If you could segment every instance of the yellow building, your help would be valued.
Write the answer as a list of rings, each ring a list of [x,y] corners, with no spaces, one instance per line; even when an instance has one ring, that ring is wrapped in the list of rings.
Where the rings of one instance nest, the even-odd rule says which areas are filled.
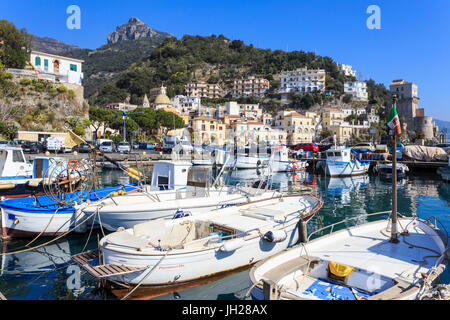
[[[195,144],[210,144],[221,145],[225,144],[226,132],[226,124],[220,123],[217,119],[206,117],[197,117],[192,120],[193,140]]]
[[[341,109],[337,108],[328,108],[323,111],[321,116],[322,118],[322,127],[325,129],[329,130],[333,126],[337,126],[344,122],[344,113]]]

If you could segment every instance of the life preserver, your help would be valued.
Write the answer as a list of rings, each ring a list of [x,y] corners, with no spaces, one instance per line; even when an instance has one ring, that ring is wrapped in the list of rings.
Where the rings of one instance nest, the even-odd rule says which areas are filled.
[[[74,159],[73,159],[69,161],[68,164],[68,168],[71,169],[75,170],[76,169],[79,167],[79,163],[78,160]]]

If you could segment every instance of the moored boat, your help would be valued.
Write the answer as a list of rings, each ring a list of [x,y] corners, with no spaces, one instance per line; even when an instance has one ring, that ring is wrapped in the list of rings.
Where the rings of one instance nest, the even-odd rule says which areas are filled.
[[[340,224],[347,225],[353,221],[367,220],[364,216],[358,216],[320,229],[308,236],[328,230],[332,233],[301,244],[258,263],[250,270],[250,278],[253,285],[251,293],[254,299],[321,300],[362,300],[415,299],[419,297],[421,292],[421,285],[424,281],[435,282],[445,269],[448,250],[448,237],[432,223],[432,219],[423,220],[416,217],[411,218],[405,217],[398,218],[402,231],[399,243],[390,241],[390,218],[356,225],[332,232]],[[368,214],[367,218],[386,213]]]
[[[374,168],[374,172],[381,176],[385,178],[392,178],[392,167],[393,167],[392,163],[378,163]],[[407,165],[401,163],[397,163],[396,166],[397,174],[397,178],[401,178],[406,176],[406,175],[409,171],[409,169]]]
[[[350,148],[333,148],[326,151],[326,158],[325,162],[318,162],[318,164],[325,172],[328,176],[333,177],[343,177],[361,175],[366,174],[368,171],[370,166],[370,162],[366,161],[361,161],[357,159],[351,159],[351,153],[352,153]]]
[[[160,285],[180,283],[203,278],[251,264],[283,250],[292,245],[299,239],[297,226],[300,220],[308,220],[322,207],[322,201],[311,195],[292,195],[278,196],[268,199],[241,204],[223,209],[171,220],[159,219],[136,225],[132,228],[119,230],[101,239],[99,247],[103,264],[91,267],[89,260],[96,259],[96,250],[77,255],[72,258],[97,279],[105,279],[128,285]]]

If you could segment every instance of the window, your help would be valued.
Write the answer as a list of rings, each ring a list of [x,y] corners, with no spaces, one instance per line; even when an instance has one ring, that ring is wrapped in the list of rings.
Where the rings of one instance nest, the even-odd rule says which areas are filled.
[[[13,162],[25,162],[25,159],[24,159],[21,151],[19,150],[13,150]]]
[[[45,71],[48,71],[48,59],[44,59],[44,67]]]
[[[40,66],[41,64],[41,58],[40,57],[36,57],[35,60],[35,66]]]
[[[70,64],[70,69],[71,71],[75,71],[76,73],[77,69],[77,65],[73,64]]]

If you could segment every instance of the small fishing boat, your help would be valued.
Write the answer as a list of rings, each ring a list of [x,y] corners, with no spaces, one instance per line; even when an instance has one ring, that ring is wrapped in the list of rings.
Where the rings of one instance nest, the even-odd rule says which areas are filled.
[[[103,227],[110,231],[114,231],[121,227],[130,228],[137,224],[160,218],[170,219],[192,214],[191,212],[200,213],[248,202],[267,198],[274,196],[274,191],[267,191],[251,187],[224,185],[219,188],[216,182],[220,180],[221,172],[211,186],[211,167],[193,168],[190,162],[176,161],[159,161],[154,164],[151,185],[144,187],[141,192],[105,199],[100,202],[94,202],[86,206],[82,205],[82,211],[87,215],[98,215]],[[163,192],[159,189],[168,189]]]
[[[361,161],[357,159],[351,159],[352,152],[350,148],[335,148],[326,150],[326,158],[325,162],[322,161],[317,163],[318,168],[324,169],[325,174],[331,177],[341,177],[361,175],[366,174],[368,171],[370,166],[370,162],[366,161]]]
[[[381,176],[385,178],[392,178],[392,163],[379,163],[373,168],[374,172]],[[396,167],[397,173],[397,178],[401,178],[406,176],[407,172],[409,172],[409,169],[407,165],[401,163],[397,163]]]
[[[262,151],[258,148],[252,148],[247,146],[240,148],[235,148],[233,155],[230,155],[235,159],[232,161],[227,161],[227,163],[230,163],[230,168],[235,169],[261,169],[267,166],[270,160],[270,156],[267,152],[259,152]]]
[[[423,280],[435,282],[446,267],[445,255],[448,250],[448,237],[436,227],[433,218],[425,220],[414,217],[401,217],[397,222],[403,227],[399,243],[390,242],[390,218],[356,225],[333,232],[340,225],[346,225],[388,213],[385,212],[350,218],[318,230],[310,234],[308,239],[315,234],[321,234],[328,229],[331,233],[299,245],[271,257],[255,265],[250,272],[250,278],[253,285],[251,293],[254,299],[321,300],[361,300],[416,299],[419,295]]]
[[[57,165],[67,165],[67,160],[57,157],[35,157],[32,162],[26,161],[22,148],[7,146],[0,146],[0,197],[7,198],[12,198],[23,197],[33,195],[44,195],[44,183],[46,178],[48,178],[48,169],[56,166]]]
[[[159,219],[136,225],[132,228],[119,230],[102,238],[99,244],[99,249],[79,254],[71,258],[97,279],[105,279],[127,285],[164,285],[181,283],[203,278],[251,264],[281,251],[294,244],[298,239],[298,224],[302,219],[307,222],[320,208],[323,202],[312,195],[292,195],[278,196],[268,199],[241,204],[220,210],[197,214],[183,218],[169,220]],[[89,261],[98,258],[97,254],[100,250],[102,265],[92,266]]]
[[[74,232],[85,232],[89,225],[87,218],[79,208],[74,208],[74,206],[69,204],[64,205],[57,202],[48,195],[42,195],[44,196],[28,197],[13,199],[7,199],[0,202],[2,239],[34,237],[38,235],[45,236],[57,236],[75,229]],[[80,199],[79,203],[94,202],[114,194],[136,191],[138,187],[136,183],[135,185],[111,187],[92,190],[69,193],[65,195],[65,201],[69,202],[73,199]]]
[[[302,171],[306,170],[308,163],[305,161],[298,161],[290,160],[288,156],[289,152],[288,148],[284,146],[278,146],[274,147],[269,147],[268,152],[270,156],[269,160],[268,165],[273,173],[287,172]]]

